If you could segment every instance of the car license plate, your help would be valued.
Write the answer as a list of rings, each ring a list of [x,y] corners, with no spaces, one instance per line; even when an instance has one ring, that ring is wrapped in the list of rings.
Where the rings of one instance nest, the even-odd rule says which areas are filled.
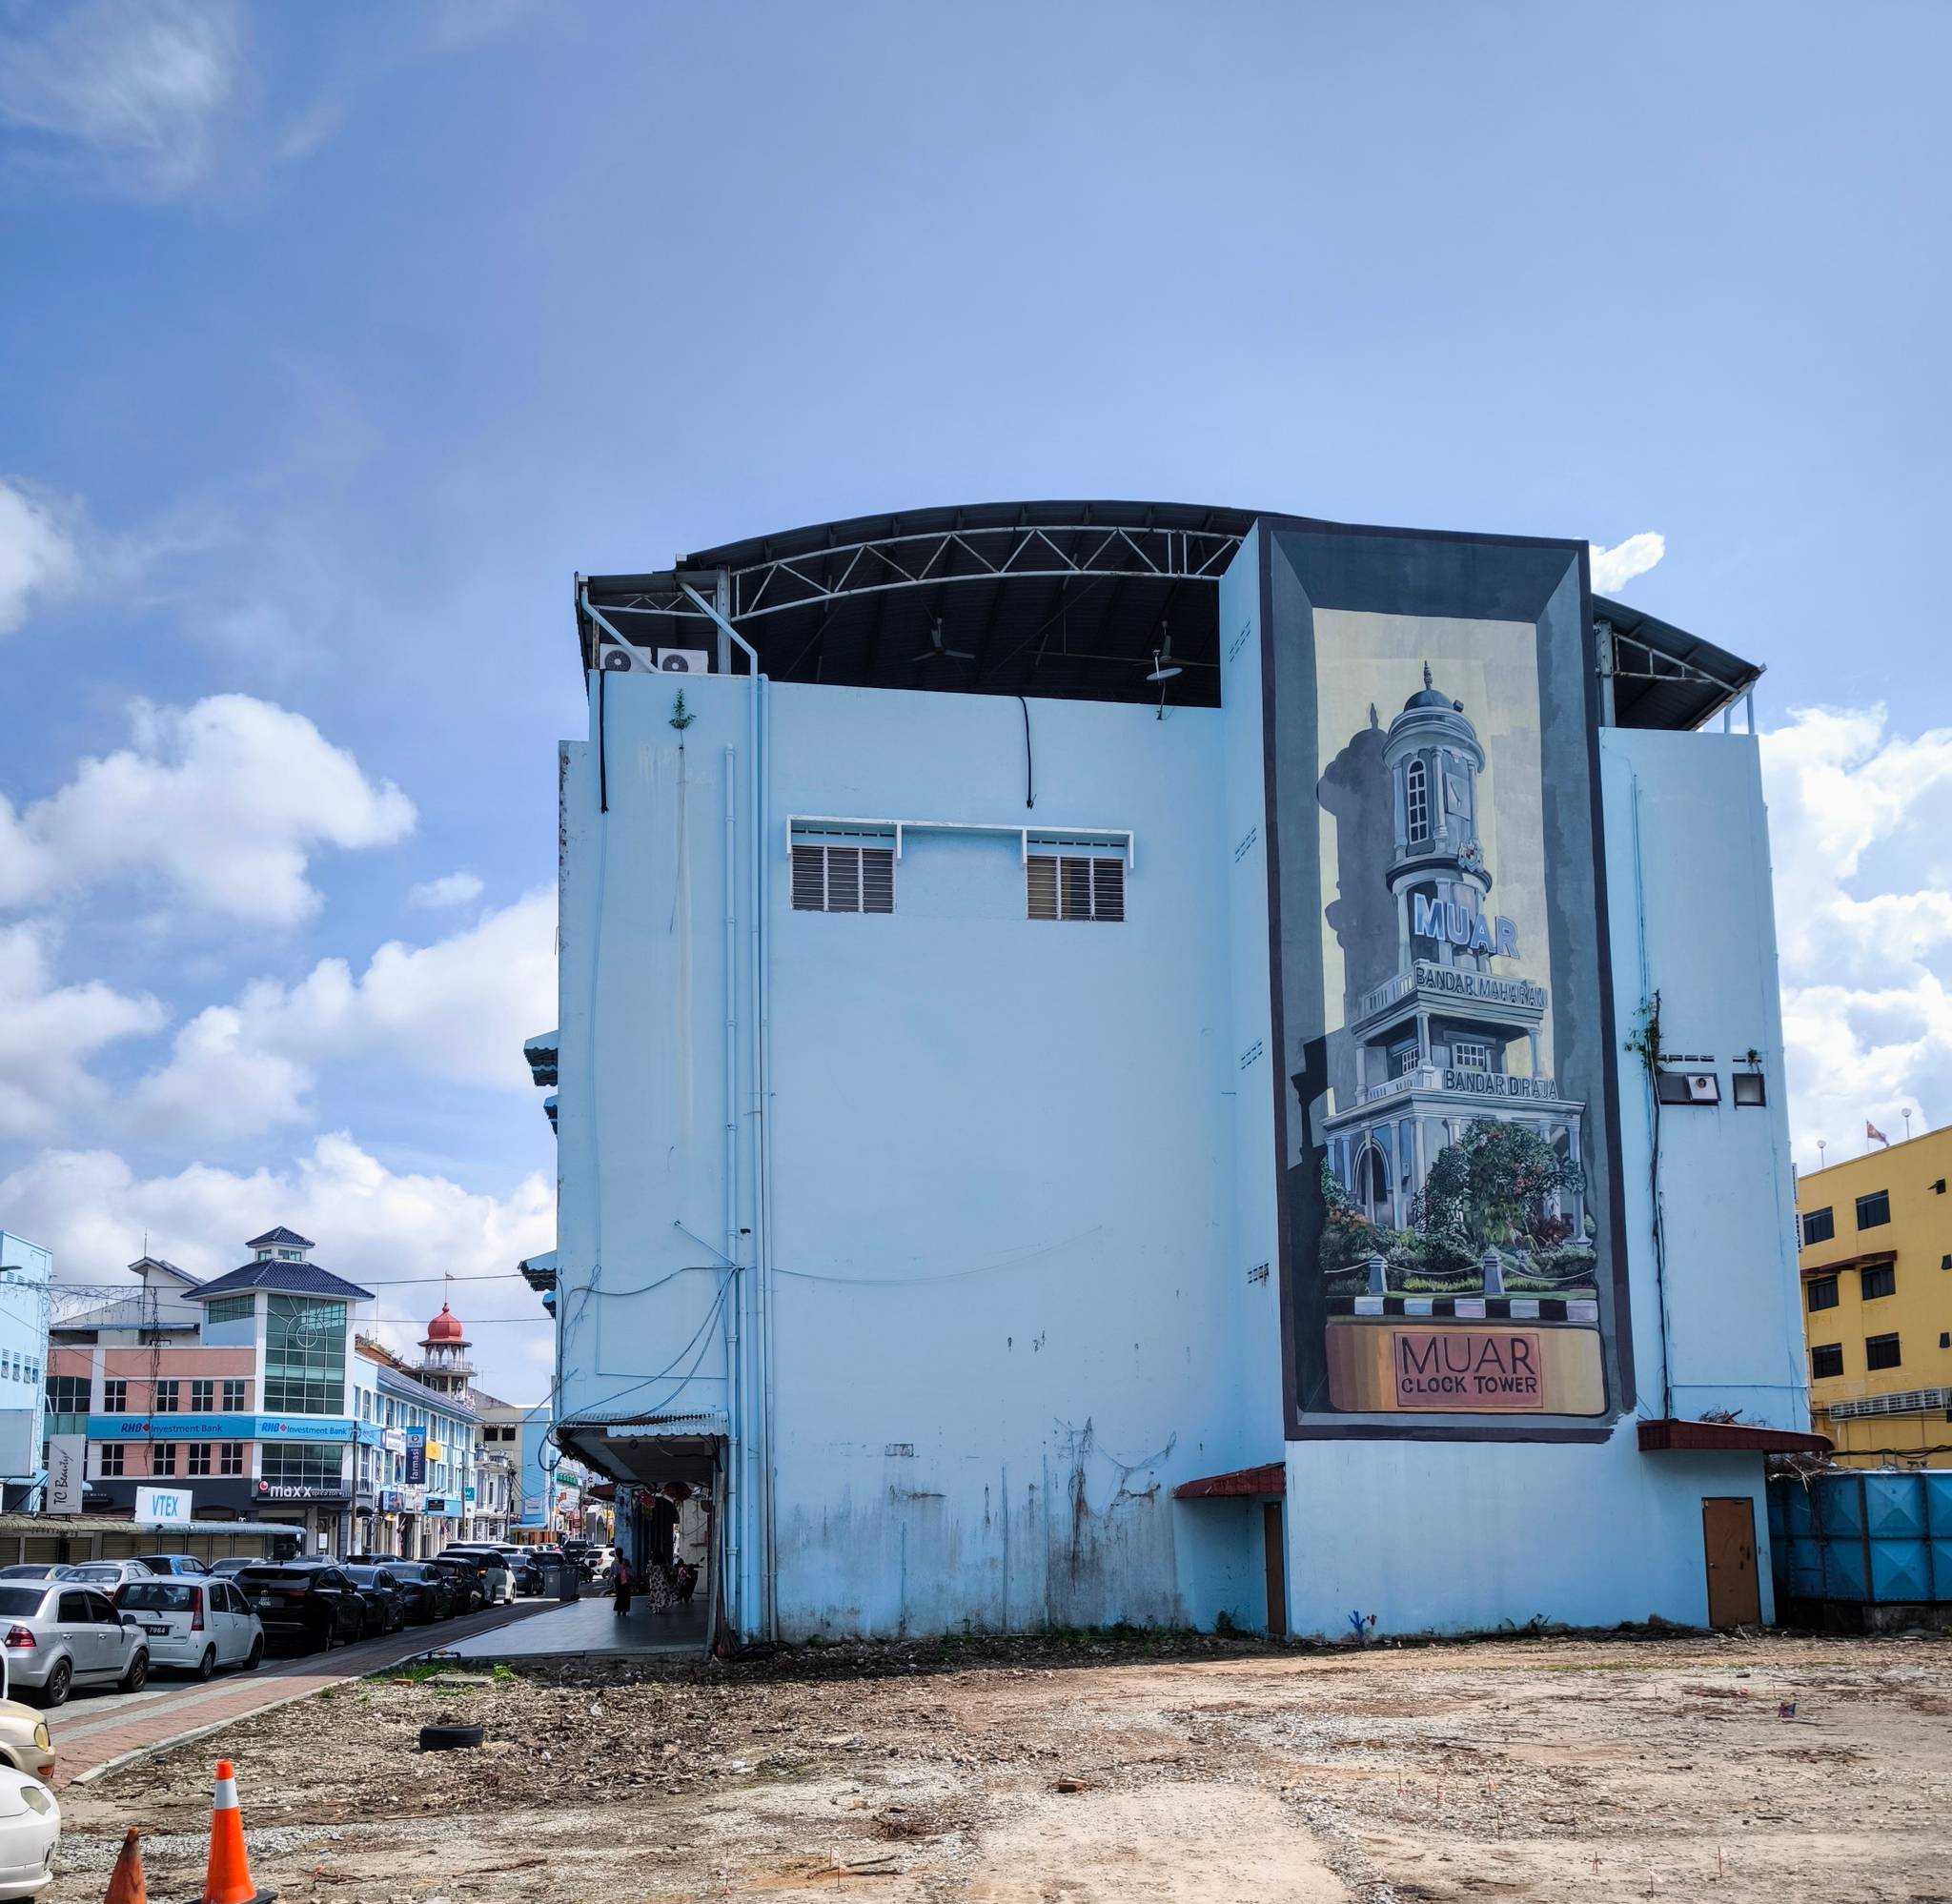
[[[273,1593],[264,1594],[258,1604],[264,1607],[278,1607],[285,1604],[285,1599],[283,1595]]]
[[[145,1624],[143,1630],[148,1634],[153,1636],[168,1636],[172,1631],[168,1625],[158,1625]]]

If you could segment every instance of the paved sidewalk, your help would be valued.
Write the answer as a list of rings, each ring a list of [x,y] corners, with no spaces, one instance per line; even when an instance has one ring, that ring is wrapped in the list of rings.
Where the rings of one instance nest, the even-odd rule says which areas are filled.
[[[547,1609],[511,1631],[483,1633],[451,1647],[458,1655],[473,1660],[528,1660],[595,1656],[625,1657],[676,1652],[703,1652],[707,1644],[706,1606],[702,1593],[690,1604],[655,1614],[642,1598],[636,1599],[628,1615],[617,1616],[611,1597],[591,1595],[570,1603],[548,1603]]]
[[[58,1756],[52,1782],[57,1791],[110,1760],[205,1728],[216,1728],[315,1693],[328,1686],[367,1675],[401,1662],[533,1617],[544,1605],[533,1602],[485,1610],[460,1620],[409,1628],[396,1634],[267,1666],[254,1673],[232,1672],[210,1682],[156,1680],[140,1694],[84,1696],[48,1714]]]

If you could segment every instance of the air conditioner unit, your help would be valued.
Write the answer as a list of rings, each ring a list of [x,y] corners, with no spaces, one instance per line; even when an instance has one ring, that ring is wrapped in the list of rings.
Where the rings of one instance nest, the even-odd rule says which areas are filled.
[[[708,651],[687,649],[661,648],[656,651],[657,668],[659,672],[702,675],[710,673],[710,656]]]
[[[1715,1072],[1701,1073],[1661,1068],[1656,1075],[1657,1097],[1661,1104],[1680,1105],[1714,1105],[1719,1103],[1718,1078]]]
[[[605,672],[659,672],[657,652],[605,636],[600,640],[597,657],[599,670]]]

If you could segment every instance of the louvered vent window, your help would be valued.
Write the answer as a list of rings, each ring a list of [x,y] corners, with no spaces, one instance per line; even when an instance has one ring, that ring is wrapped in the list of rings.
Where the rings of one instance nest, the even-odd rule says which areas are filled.
[[[1032,855],[1027,861],[1027,917],[1032,920],[1088,920],[1116,922],[1125,920],[1125,862],[1123,858],[1069,857]]]
[[[848,913],[890,914],[894,909],[894,855],[891,847],[795,843],[792,847],[792,906],[797,910]]]

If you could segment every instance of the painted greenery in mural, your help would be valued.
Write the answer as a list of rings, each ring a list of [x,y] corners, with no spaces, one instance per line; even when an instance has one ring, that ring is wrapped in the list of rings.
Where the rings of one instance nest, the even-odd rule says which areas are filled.
[[[1399,1230],[1370,1220],[1324,1164],[1321,1189],[1328,1207],[1320,1256],[1331,1293],[1354,1295],[1369,1289],[1372,1258],[1381,1257],[1389,1292],[1453,1294],[1485,1289],[1487,1254],[1494,1255],[1503,1287],[1510,1292],[1570,1294],[1590,1292],[1596,1254],[1587,1234],[1578,1234],[1561,1206],[1585,1189],[1583,1172],[1530,1127],[1482,1117],[1467,1123],[1456,1143],[1443,1145],[1432,1163],[1422,1187],[1407,1206],[1408,1226]]]

